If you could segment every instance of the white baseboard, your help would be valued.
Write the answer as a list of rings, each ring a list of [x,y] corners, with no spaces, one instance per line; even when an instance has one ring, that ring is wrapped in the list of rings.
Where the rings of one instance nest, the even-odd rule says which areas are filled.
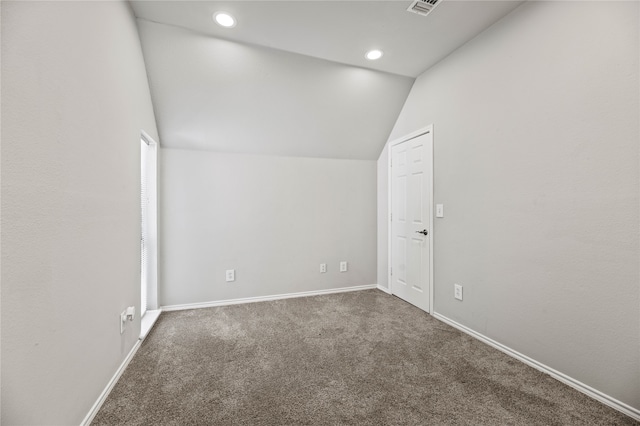
[[[388,294],[392,294],[390,289],[382,286],[378,284],[377,287],[377,289],[382,291]]]
[[[536,369],[577,390],[606,405],[611,407],[632,418],[640,421],[640,410],[630,406],[583,383],[510,348],[488,337],[483,335],[438,313],[432,315],[437,319],[467,334]]]
[[[129,353],[123,361],[109,382],[80,425],[83,426],[89,426],[100,409],[109,394],[123,373],[130,362],[141,345],[142,340],[138,339]]]
[[[374,289],[378,287],[375,284],[371,285],[365,285],[341,288],[292,293],[267,296],[254,297],[234,299],[197,303],[162,306],[162,312],[204,308],[224,306],[239,304],[251,303],[278,300],[292,298],[304,297],[330,294]]]

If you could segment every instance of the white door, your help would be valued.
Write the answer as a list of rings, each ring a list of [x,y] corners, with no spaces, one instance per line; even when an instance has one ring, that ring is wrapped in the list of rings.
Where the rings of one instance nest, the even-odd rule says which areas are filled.
[[[428,132],[391,147],[391,287],[392,293],[429,313],[430,291],[429,282],[430,278],[431,200],[431,157],[432,133]]]

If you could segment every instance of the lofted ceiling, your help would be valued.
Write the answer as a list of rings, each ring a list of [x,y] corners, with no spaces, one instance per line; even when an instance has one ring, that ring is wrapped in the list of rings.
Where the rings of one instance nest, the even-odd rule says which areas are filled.
[[[272,1],[142,1],[131,1],[136,16],[149,21],[178,26],[219,38],[268,47],[346,64],[378,70],[415,78],[421,73],[517,7],[523,1],[443,0],[427,17],[406,11],[411,0],[336,0],[310,1],[306,0]],[[237,20],[237,26],[229,29],[214,25],[212,15],[219,11],[230,12]],[[379,61],[368,61],[364,56],[366,51],[373,48],[383,49],[384,55]]]
[[[131,1],[136,16],[162,145],[166,148],[195,149],[252,154],[375,160],[386,142],[416,77],[431,66],[518,6],[520,1],[467,1],[445,0],[426,17],[407,12],[411,0],[376,1],[307,1],[150,1]],[[212,15],[220,11],[230,12],[238,21],[234,28],[222,28],[214,23]],[[384,50],[384,56],[375,62],[364,59],[365,52],[373,48]]]
[[[376,159],[394,124],[413,83],[411,78],[345,65],[301,55],[219,39],[179,28],[140,20],[138,24],[161,143],[164,147],[250,154],[309,157],[363,159]]]

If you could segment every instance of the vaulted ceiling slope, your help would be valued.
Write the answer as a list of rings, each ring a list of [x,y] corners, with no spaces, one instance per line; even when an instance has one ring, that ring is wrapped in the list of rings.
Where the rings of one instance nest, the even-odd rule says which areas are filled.
[[[516,0],[442,0],[427,17],[406,11],[413,0],[257,0],[225,1],[143,0],[131,2],[137,18],[182,27],[215,37],[273,48],[337,62],[411,77],[415,77],[513,10],[524,2]],[[229,12],[237,18],[238,24],[232,30],[213,25],[212,14],[221,11]],[[374,48],[383,49],[384,57],[378,61],[367,61],[364,57],[365,51]]]
[[[197,149],[227,152],[290,156],[376,160],[387,139],[414,81],[412,78],[346,65],[287,52],[225,40],[173,26],[137,20],[162,146],[170,148]]]
[[[299,0],[219,1],[131,1],[137,18],[161,140],[165,147],[259,154],[377,160],[409,92],[415,77],[518,6],[522,1],[444,0],[426,17],[407,12],[412,0],[387,0],[325,1]],[[216,26],[211,16],[218,11],[231,12],[237,19],[237,25],[231,29]],[[383,49],[384,55],[379,61],[368,61],[363,55],[371,48]]]

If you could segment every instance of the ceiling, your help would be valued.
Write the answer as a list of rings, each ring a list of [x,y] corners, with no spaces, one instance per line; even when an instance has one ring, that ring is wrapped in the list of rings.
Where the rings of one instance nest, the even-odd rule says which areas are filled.
[[[165,148],[215,151],[248,154],[360,160],[376,160],[388,139],[417,76],[522,3],[514,1],[466,1],[444,0],[426,17],[407,12],[411,0],[237,1],[151,1],[133,1],[161,144]],[[214,23],[213,14],[220,11],[230,12],[238,21],[234,28],[223,28]],[[368,61],[363,55],[371,48],[383,49],[384,55],[379,61]]]
[[[338,0],[311,1],[307,0],[279,1],[165,1],[131,1],[135,15],[140,19],[180,27],[218,38],[276,49],[354,66],[367,68],[414,78],[520,5],[523,1],[443,0],[427,17],[408,12],[410,0],[371,1],[367,0],[346,1]],[[213,23],[212,16],[217,11],[227,11],[237,19],[235,28],[223,28]],[[379,61],[370,61],[364,58],[365,51],[374,48],[384,50],[384,55]]]
[[[388,137],[413,83],[412,78],[355,67],[292,53],[220,39],[176,27],[141,20],[138,26],[162,147],[169,148],[283,156],[376,160]]]

